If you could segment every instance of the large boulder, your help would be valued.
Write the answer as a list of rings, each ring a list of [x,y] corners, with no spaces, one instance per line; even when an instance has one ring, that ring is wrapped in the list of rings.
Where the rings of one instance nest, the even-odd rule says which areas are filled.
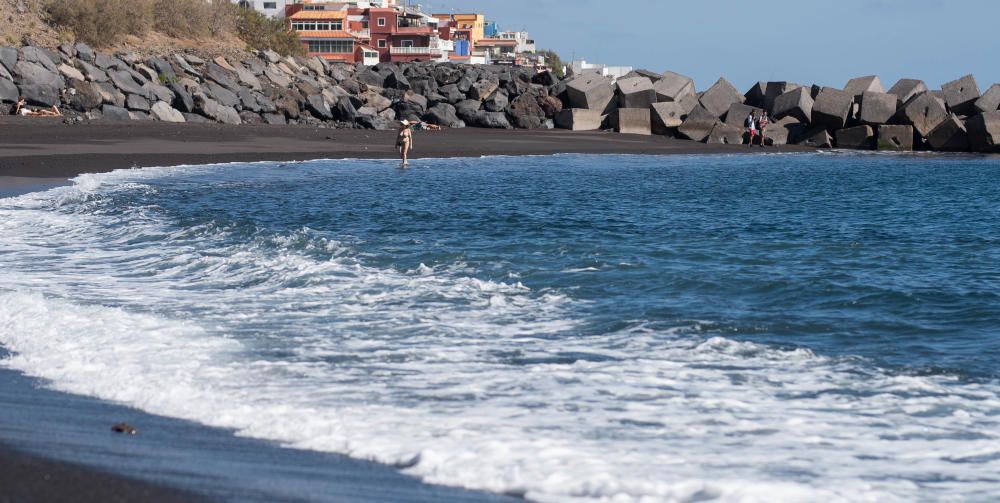
[[[714,85],[702,94],[699,101],[702,106],[706,110],[719,118],[723,117],[734,103],[743,103],[744,97],[731,83],[724,78],[720,78]]]
[[[334,119],[337,120],[347,122],[354,122],[359,117],[359,113],[349,97],[340,97],[330,108]],[[419,120],[419,116],[412,117],[412,119]]]
[[[501,112],[496,112],[478,111],[468,116],[468,118],[463,118],[467,126],[482,128],[505,129],[512,129],[505,113]]]
[[[864,124],[874,125],[887,124],[896,115],[897,111],[898,97],[893,94],[869,91],[865,91],[862,96],[860,108],[859,121]]]
[[[394,71],[385,76],[383,87],[391,89],[398,89],[396,90],[406,91],[411,89],[411,85],[408,79],[404,76],[403,72],[398,71]]]
[[[811,121],[812,112],[814,101],[808,88],[800,87],[785,93],[775,98],[772,108],[772,116],[778,119],[785,117],[793,117],[802,122],[807,122]]]
[[[444,86],[457,83],[462,78],[464,74],[462,70],[446,65],[437,65],[433,71],[433,76],[440,86]]]
[[[877,138],[877,149],[881,151],[912,151],[914,140],[914,130],[913,126],[905,125],[882,125],[878,127]]]
[[[844,88],[844,92],[851,96],[857,101],[861,98],[863,94],[868,92],[879,93],[886,93],[879,77],[873,75],[851,79]]]
[[[767,82],[764,91],[763,105],[762,106],[770,115],[774,115],[775,102],[777,98],[789,92],[802,87],[801,85],[788,82],[780,81],[778,82]]]
[[[494,94],[499,88],[499,83],[483,79],[476,82],[471,86],[467,94],[469,99],[484,101]]]
[[[844,128],[852,111],[854,102],[853,97],[849,94],[843,91],[832,88],[823,88],[814,101],[812,112],[811,123],[815,126],[823,127],[831,131]]]
[[[163,101],[158,101],[151,107],[150,111],[152,116],[161,121],[168,122],[182,123],[186,121],[181,112],[173,108],[167,103]]]
[[[586,75],[575,78],[567,84],[567,94],[571,108],[582,108],[601,111],[605,111],[613,98],[612,85],[611,79],[602,76],[590,75]]]
[[[944,105],[931,93],[923,93],[910,101],[897,115],[896,121],[905,125],[911,125],[921,137],[926,137],[939,125],[948,117],[948,113]]]
[[[714,128],[716,124],[720,122],[717,116],[707,110],[703,107],[699,105],[692,110],[684,119],[682,124],[678,128],[678,132],[679,136],[695,141],[704,141]]]
[[[127,94],[133,94],[142,96],[146,96],[147,92],[143,89],[141,84],[137,82],[132,74],[126,71],[117,70],[108,72],[108,75],[111,81],[118,89]]]
[[[887,93],[897,96],[898,102],[897,108],[900,108],[908,103],[914,98],[921,94],[930,91],[922,80],[904,78],[897,81]]]
[[[704,141],[709,144],[739,145],[744,143],[744,130],[738,127],[734,127],[723,123],[716,123]]]
[[[833,148],[833,139],[830,134],[826,129],[818,128],[820,129],[813,129],[803,134],[796,144],[815,148]]]
[[[18,88],[10,81],[6,79],[0,79],[0,102],[7,103],[15,103],[20,95]]]
[[[654,83],[654,89],[658,102],[668,102],[679,101],[683,97],[692,95],[696,95],[696,91],[694,82],[691,78],[672,72],[668,71],[663,74],[661,78]]]
[[[210,98],[218,102],[222,105],[228,107],[235,107],[239,105],[241,101],[238,94],[228,89],[213,82],[206,82],[202,87],[203,92]]]
[[[223,87],[234,93],[238,92],[239,84],[235,72],[226,69],[214,62],[208,62],[203,69],[203,73],[204,77],[213,81]]]
[[[127,109],[120,107],[106,104],[102,108],[102,116],[104,120],[111,121],[127,121],[132,119]]]
[[[738,128],[745,129],[745,122],[747,117],[752,113],[759,117],[763,111],[763,109],[746,105],[747,104],[734,103],[726,114],[724,123],[729,126]]]
[[[1000,153],[1000,111],[995,112],[986,112],[969,118],[966,125],[972,150],[977,152]]]
[[[933,150],[940,151],[948,151],[962,152],[970,150],[970,142],[966,126],[964,122],[956,116],[951,115],[930,133],[927,137],[927,143]]]
[[[758,108],[764,108],[767,83],[762,81],[760,81],[753,85],[749,91],[744,94],[744,104]]]
[[[1000,109],[1000,84],[994,84],[975,102],[974,106],[979,113],[994,112]]]
[[[615,131],[624,134],[651,135],[651,117],[649,108],[618,108],[611,113],[609,119]]]
[[[59,64],[58,67],[58,72],[68,79],[82,81],[86,80],[85,76],[77,69],[66,64]]]
[[[976,112],[975,102],[981,97],[978,85],[973,75],[968,75],[957,80],[944,84],[941,89],[944,94],[944,98],[948,107],[952,113],[960,115],[970,115]]]
[[[52,72],[57,72],[57,60],[55,61],[42,49],[31,46],[26,46],[21,48],[21,60],[37,64]]]
[[[57,71],[51,71],[37,63],[21,60],[15,65],[13,73],[15,77],[15,81],[20,89],[20,94],[24,96],[29,103],[37,105],[51,106],[58,105],[61,101],[61,93],[66,84],[63,78]]]
[[[538,129],[543,127],[546,119],[544,110],[539,106],[536,97],[530,94],[523,94],[511,101],[508,112],[515,126],[524,129]]]
[[[459,128],[464,127],[465,123],[458,118],[455,107],[449,104],[443,103],[439,103],[429,109],[422,119],[429,123],[438,125],[449,128]]]
[[[0,64],[7,70],[12,73],[19,58],[17,49],[9,47],[0,47]]]
[[[333,114],[328,103],[322,94],[316,94],[306,97],[305,108],[315,117],[320,120],[329,121],[333,119]]]
[[[238,113],[234,108],[224,106],[200,93],[194,96],[197,111],[202,115],[217,122],[232,125],[238,125],[243,122]]]
[[[109,78],[108,74],[102,70],[84,61],[80,61],[79,64],[86,79],[87,80],[93,82],[108,82]]]
[[[133,94],[127,94],[126,105],[129,110],[135,111],[139,111],[148,112],[151,106],[149,100],[145,96],[141,96]]]
[[[605,117],[600,111],[596,110],[568,108],[561,111],[555,118],[555,124],[558,128],[576,131],[581,131],[600,130]]]
[[[763,135],[766,143],[772,145],[784,145],[797,142],[806,130],[806,125],[801,123],[798,119],[788,116],[771,123],[764,131]]]
[[[633,77],[635,78],[619,79],[616,84],[616,88],[618,101],[618,106],[622,108],[629,108],[646,109],[652,104],[657,102],[657,96],[654,90],[652,81],[645,77]]]
[[[872,127],[868,125],[859,126],[838,130],[835,134],[837,147],[847,149],[870,150],[874,148],[875,144],[875,133]]]
[[[674,135],[677,129],[682,123],[687,114],[677,102],[663,102],[651,105],[651,126],[653,134],[664,135]]]
[[[194,101],[192,96],[185,87],[175,82],[173,82],[168,85],[174,94],[173,106],[183,113],[195,113]]]
[[[538,73],[531,77],[531,81],[532,83],[541,85],[546,87],[550,87],[556,84],[560,80],[552,72],[548,71],[544,71]]]

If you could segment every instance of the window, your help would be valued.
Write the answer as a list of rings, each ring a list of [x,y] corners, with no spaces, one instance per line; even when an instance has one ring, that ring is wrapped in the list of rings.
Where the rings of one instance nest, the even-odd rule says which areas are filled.
[[[247,9],[251,8],[250,2],[246,0],[240,0],[238,4],[238,6],[242,8]]]
[[[321,22],[303,22],[301,21],[292,23],[292,29],[298,31],[318,31],[343,30],[343,22],[338,20],[339,21]]]
[[[320,11],[325,10],[323,5],[308,5],[308,4],[304,6],[304,10],[309,11]]]
[[[378,23],[378,26],[382,27],[386,26],[386,19],[384,18],[378,18],[377,25]]]
[[[275,2],[264,2],[263,4],[263,8],[266,9],[276,9],[277,7],[277,3]]]
[[[350,54],[354,52],[354,42],[351,40],[316,40],[314,41],[308,41],[308,52],[313,53],[336,54]]]
[[[383,39],[382,40],[378,40],[378,48],[386,48],[387,46],[387,41]]]
[[[401,45],[403,47],[413,47],[413,41],[411,40],[402,40]]]

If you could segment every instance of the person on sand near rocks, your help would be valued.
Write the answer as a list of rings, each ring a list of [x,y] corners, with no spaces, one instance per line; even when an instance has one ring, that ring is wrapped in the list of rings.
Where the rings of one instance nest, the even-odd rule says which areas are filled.
[[[751,146],[753,145],[756,134],[757,134],[756,123],[757,122],[753,112],[751,111],[745,120],[745,127],[749,136],[749,140],[748,145]]]
[[[413,123],[405,119],[401,121],[401,127],[397,136],[396,147],[399,149],[402,160],[402,168],[408,167],[408,155],[412,147],[413,141],[412,127]]]
[[[27,117],[61,117],[62,113],[58,110],[57,106],[52,106],[51,109],[47,109],[33,110],[25,105],[25,97],[20,96],[17,102],[14,114]]]
[[[439,131],[443,129],[441,126],[421,121],[421,122],[415,124],[414,129],[418,130],[435,131]]]
[[[770,122],[769,118],[766,111],[763,111],[760,116],[758,120],[757,128],[760,139],[760,145],[763,149],[766,145],[766,139],[765,132]]]

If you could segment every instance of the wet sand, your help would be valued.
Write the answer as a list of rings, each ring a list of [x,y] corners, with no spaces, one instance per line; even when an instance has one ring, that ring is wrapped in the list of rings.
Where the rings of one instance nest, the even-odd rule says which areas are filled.
[[[55,178],[69,178],[82,173],[104,172],[122,168],[234,162],[307,160],[325,158],[396,158],[395,131],[346,130],[296,126],[229,126],[217,124],[176,124],[153,122],[64,124],[57,121],[8,117],[0,120],[0,176]],[[573,132],[562,130],[492,130],[468,128],[430,132],[415,132],[413,158],[474,157],[489,155],[542,155],[563,153],[610,154],[706,154],[810,151],[807,147],[789,146],[761,148],[736,145],[711,145],[656,136],[621,135],[609,132]]]

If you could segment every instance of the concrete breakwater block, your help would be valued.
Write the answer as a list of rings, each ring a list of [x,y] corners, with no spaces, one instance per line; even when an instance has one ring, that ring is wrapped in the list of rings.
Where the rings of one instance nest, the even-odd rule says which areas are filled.
[[[683,137],[695,141],[704,141],[711,132],[714,127],[719,122],[719,118],[699,105],[692,110],[683,121],[682,125],[678,127],[678,133]]]
[[[947,105],[951,112],[960,115],[970,115],[976,112],[975,103],[981,96],[979,87],[975,79],[972,75],[968,75],[957,80],[944,84],[941,89],[943,93]]]
[[[898,100],[897,108],[900,108],[908,103],[914,98],[921,94],[930,91],[922,80],[903,78],[896,82],[888,92],[888,93],[896,96]]]
[[[731,105],[731,106],[725,117],[724,123],[729,126],[745,129],[745,121],[749,114],[752,113],[756,116],[759,116],[763,112],[763,108],[753,107],[745,104],[735,103]]]
[[[763,135],[767,144],[774,145],[784,145],[794,143],[805,133],[807,126],[794,117],[789,116],[778,120],[772,123],[764,130]]]
[[[965,123],[955,115],[951,115],[931,132],[927,137],[927,143],[933,150],[940,151],[964,152],[970,150],[970,143]]]
[[[799,145],[808,146],[816,148],[832,148],[833,144],[833,139],[827,130],[823,129],[814,129],[805,133],[797,143]]]
[[[765,100],[767,82],[760,81],[753,85],[751,89],[744,94],[744,104],[755,107],[763,108]]]
[[[966,125],[972,150],[977,152],[996,153],[1000,153],[1000,111],[996,112],[989,112],[970,117],[966,123]]]
[[[1000,111],[1000,84],[993,84],[975,103],[974,105],[977,111],[983,113]]]
[[[675,102],[679,104],[686,114],[690,114],[696,107],[700,106],[699,102],[699,98],[697,94],[691,93],[693,94],[687,94],[683,96]]]
[[[572,108],[562,110],[556,115],[554,120],[556,127],[574,131],[589,131],[601,129],[602,124],[605,118],[601,111],[595,110]]]
[[[804,87],[798,84],[787,82],[768,82],[765,91],[764,102],[763,107],[769,114],[774,115],[774,110],[775,102],[779,96],[799,88]]]
[[[665,102],[652,104],[650,108],[651,116],[651,126],[653,134],[664,135],[673,135],[677,128],[682,125],[684,117],[687,115],[680,103],[674,102]]]
[[[657,97],[651,80],[645,77],[633,77],[635,78],[619,79],[616,84],[618,101],[619,108],[640,108],[645,109],[657,102]]]
[[[613,98],[613,90],[611,78],[600,76],[585,75],[574,79],[567,84],[566,92],[570,103],[570,108],[580,108],[593,110],[604,111]]]
[[[651,135],[651,116],[649,108],[637,109],[639,108],[618,108],[609,115],[609,119],[615,131],[624,134]]]
[[[810,122],[814,103],[809,88],[801,87],[785,93],[775,98],[772,108],[771,114],[776,118],[782,118],[788,116],[794,117],[801,122]]]
[[[888,123],[896,115],[897,111],[898,99],[896,95],[878,92],[867,91],[862,94],[859,117],[860,122],[865,124],[878,125]]]
[[[744,97],[731,83],[724,78],[720,78],[714,85],[702,94],[699,101],[704,108],[718,118],[720,118],[727,113],[732,104],[737,103],[743,103]]]
[[[724,144],[739,145],[744,144],[744,132],[743,128],[734,127],[723,123],[716,123],[705,140],[707,144]]]
[[[877,149],[881,151],[912,151],[914,140],[914,130],[913,126],[903,125],[883,125],[878,127],[877,136]]]
[[[911,100],[898,114],[896,120],[901,123],[907,125],[911,125],[921,137],[927,137],[929,133],[949,116],[944,104],[931,93],[924,93]]]
[[[855,98],[860,98],[864,93],[869,92],[884,93],[886,92],[879,77],[873,75],[871,76],[860,77],[853,79],[851,79],[844,88],[844,92]]]
[[[865,150],[873,149],[875,145],[875,133],[872,127],[868,125],[864,125],[840,130],[835,133],[837,148]]]
[[[696,91],[694,81],[690,78],[670,71],[666,71],[661,78],[654,83],[654,89],[658,101],[663,102],[680,101],[683,97],[691,95],[696,95]]]
[[[854,100],[852,96],[846,92],[832,88],[823,88],[816,98],[813,105],[811,122],[813,125],[823,127],[829,130],[843,129],[853,109]]]

